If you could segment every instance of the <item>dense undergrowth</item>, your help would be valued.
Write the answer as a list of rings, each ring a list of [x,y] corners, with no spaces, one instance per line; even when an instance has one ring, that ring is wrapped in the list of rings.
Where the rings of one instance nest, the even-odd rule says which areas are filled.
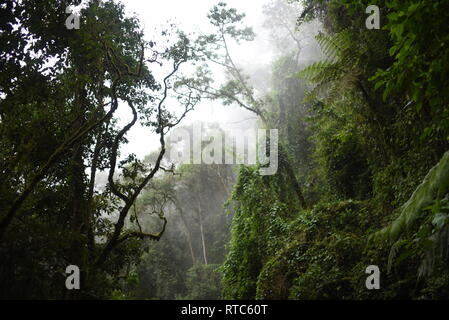
[[[6,1],[0,5],[0,196],[0,299],[449,299],[448,245],[449,241],[449,66],[448,0],[273,0],[266,6],[266,24],[275,56],[270,70],[260,64],[249,77],[233,56],[234,42],[254,41],[256,34],[244,24],[244,15],[220,2],[209,11],[210,29],[204,34],[188,36],[173,24],[150,36],[160,40],[145,41],[141,24],[135,16],[127,16],[124,5],[116,1],[46,0],[38,1]],[[279,165],[276,175],[261,176],[258,166],[241,166],[235,183],[234,165],[174,166],[165,158],[175,146],[169,144],[169,135],[203,99],[220,100],[225,105],[238,105],[257,116],[260,128],[279,130]],[[135,154],[123,155],[130,129],[139,123],[160,143],[157,151],[141,161]],[[64,27],[68,5],[82,5],[83,27],[74,31]],[[67,265],[77,265],[81,271],[81,290],[66,290]],[[377,265],[381,271],[380,290],[368,290],[365,285],[369,265]],[[381,29],[366,29],[367,5],[378,5]],[[224,69],[226,83],[220,83],[214,72],[217,66]],[[118,116],[119,103],[129,117]],[[206,148],[211,141],[203,141],[202,147]],[[180,108],[173,112],[172,102]]]
[[[381,8],[382,30],[367,30],[364,25],[366,1],[313,1],[302,1],[305,9],[298,23],[317,18],[323,22],[326,32],[317,38],[326,57],[299,72],[297,76],[308,79],[313,83],[304,101],[309,105],[307,118],[287,117],[307,123],[308,139],[313,145],[307,159],[299,159],[292,151],[288,156],[296,161],[295,170],[304,192],[307,206],[300,207],[288,178],[289,173],[281,167],[275,177],[260,177],[254,169],[242,168],[232,198],[236,205],[228,256],[223,266],[225,298],[248,299],[448,299],[449,272],[447,268],[448,228],[448,185],[449,181],[447,155],[442,156],[448,149],[448,79],[445,73],[449,66],[449,39],[443,23],[448,4],[444,1],[370,1]],[[381,290],[367,290],[365,269],[370,265],[377,265],[381,271]],[[298,140],[288,136],[282,141],[287,147],[299,144]],[[289,110],[293,116],[301,103],[298,99]]]

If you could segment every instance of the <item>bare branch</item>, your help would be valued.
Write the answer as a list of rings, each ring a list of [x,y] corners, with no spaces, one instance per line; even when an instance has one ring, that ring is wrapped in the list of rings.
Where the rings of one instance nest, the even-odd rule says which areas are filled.
[[[167,223],[167,219],[161,215],[160,219],[164,221],[161,231],[156,234],[142,232],[132,231],[128,232],[123,236],[121,238],[117,240],[117,244],[119,244],[131,238],[136,238],[143,239],[147,238],[151,240],[158,241],[160,240],[165,231]]]

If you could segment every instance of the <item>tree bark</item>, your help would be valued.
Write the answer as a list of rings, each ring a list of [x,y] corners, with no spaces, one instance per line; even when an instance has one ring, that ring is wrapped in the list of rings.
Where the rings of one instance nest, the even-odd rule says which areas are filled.
[[[202,220],[200,223],[200,230],[202,242],[203,254],[204,261],[205,265],[208,265],[206,250],[204,235],[203,226]]]
[[[178,208],[181,218],[182,221],[186,230],[187,240],[192,260],[192,265],[195,265],[196,263],[196,258],[194,252],[191,234],[184,216],[183,217],[183,212],[181,208]]]
[[[201,200],[199,196],[198,207],[199,220],[200,228],[200,232],[202,244],[203,253],[204,263],[206,265],[208,265],[207,256],[207,252],[206,248],[204,235],[203,220],[202,209],[201,204]]]

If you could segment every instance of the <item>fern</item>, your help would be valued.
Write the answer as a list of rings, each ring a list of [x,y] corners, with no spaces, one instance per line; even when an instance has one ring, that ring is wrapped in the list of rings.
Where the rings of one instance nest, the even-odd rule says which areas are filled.
[[[357,53],[355,45],[356,45],[352,40],[351,34],[348,30],[344,30],[331,36],[320,33],[316,38],[319,45],[324,54],[330,59],[335,59],[346,60],[345,58],[352,53]]]
[[[323,60],[315,62],[298,72],[296,76],[301,78],[305,78],[315,85],[308,95],[307,99],[313,99],[320,95],[325,95],[327,104],[331,104],[343,95],[344,91],[350,91],[356,88],[355,83],[360,72],[358,66],[358,57],[364,53],[365,49],[361,46],[357,44],[359,42],[353,40],[350,32],[346,30],[332,35],[319,34],[316,38],[321,49],[326,58]]]

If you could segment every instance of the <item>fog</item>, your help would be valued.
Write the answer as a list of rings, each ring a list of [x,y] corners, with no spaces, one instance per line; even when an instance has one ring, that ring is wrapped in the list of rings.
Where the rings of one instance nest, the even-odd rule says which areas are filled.
[[[273,6],[276,1],[266,0],[248,0],[244,1],[232,0],[225,3],[246,14],[244,21],[246,25],[252,27],[256,35],[255,41],[237,43],[231,43],[231,53],[238,66],[243,69],[245,74],[251,76],[251,83],[259,94],[266,94],[270,89],[270,81],[271,67],[276,55],[299,49],[292,47],[292,33],[301,45],[301,54],[297,57],[301,61],[310,61],[320,58],[317,54],[318,49],[314,36],[318,28],[317,24],[307,25],[300,30],[295,30],[296,20],[296,13],[299,9],[299,5],[290,5],[291,10],[278,13],[267,5]],[[140,20],[145,32],[145,36],[148,41],[154,40],[161,25],[174,23],[183,31],[189,34],[202,34],[208,32],[210,25],[207,16],[210,9],[221,1],[203,0],[188,2],[180,0],[172,0],[160,2],[155,2],[136,0],[122,0],[129,15],[135,14]],[[213,101],[204,99],[182,122],[185,126],[197,121],[219,123],[221,127],[227,130],[238,129],[246,129],[255,125],[257,118],[255,114],[235,105],[224,106],[217,100]],[[141,159],[159,147],[158,137],[140,125],[136,125],[127,135],[129,143],[122,148],[122,157],[129,153],[134,153]],[[118,111],[119,123],[124,125],[128,121],[130,116],[127,108],[122,106]],[[224,80],[224,68],[214,68],[214,78]],[[273,25],[269,21],[279,18],[279,14],[285,14],[282,26]]]
[[[176,172],[162,172],[156,180],[152,181],[137,201],[135,215],[128,218],[128,228],[137,231],[155,232],[166,229],[163,238],[159,243],[147,243],[148,254],[142,255],[142,261],[137,268],[140,281],[138,288],[133,289],[133,294],[142,299],[214,299],[220,296],[220,280],[216,268],[224,262],[230,237],[233,210],[232,191],[235,187],[239,166],[234,164],[186,164],[175,163]],[[299,6],[278,1],[233,1],[228,1],[229,6],[247,14],[243,24],[253,27],[256,37],[254,41],[230,44],[230,55],[237,66],[247,78],[255,99],[259,99],[266,109],[276,114],[279,101],[269,101],[286,89],[278,86],[295,86],[297,101],[292,101],[291,105],[298,109],[291,114],[306,114],[301,101],[304,94],[303,88],[295,77],[296,72],[311,62],[318,60],[322,55],[315,39],[320,26],[317,22],[308,23],[297,29],[297,14],[300,10]],[[192,157],[190,150],[186,151],[186,145],[192,146],[193,128],[200,123],[204,132],[203,138],[208,137],[214,130],[229,138],[234,129],[244,131],[259,128],[261,124],[259,116],[234,103],[225,106],[220,100],[203,99],[181,123],[179,128],[190,134],[188,143],[173,143],[169,135],[167,142],[167,154],[162,164],[167,168],[171,166],[171,152],[175,150]],[[155,5],[132,0],[126,0],[127,12],[136,12],[145,28],[147,41],[158,35],[154,27],[171,21],[185,32],[194,35],[210,32],[207,12],[219,1],[204,1],[187,2],[171,0]],[[129,132],[128,137],[129,142],[123,149],[123,153],[134,153],[154,164],[159,144],[156,134],[154,140],[148,130],[140,126]],[[226,69],[208,62],[217,86],[232,78]],[[190,279],[207,283],[206,297],[196,294]],[[291,59],[291,64],[282,63],[281,81],[273,72],[278,60]],[[294,142],[294,148],[302,149],[301,143]],[[128,120],[125,109],[121,121]],[[200,279],[203,273],[208,274],[209,279]],[[246,144],[245,152],[254,147]],[[303,150],[296,153],[301,156],[305,154]],[[223,157],[229,150],[223,149]],[[208,143],[204,141],[202,148],[206,147]],[[162,219],[167,219],[167,226]]]

